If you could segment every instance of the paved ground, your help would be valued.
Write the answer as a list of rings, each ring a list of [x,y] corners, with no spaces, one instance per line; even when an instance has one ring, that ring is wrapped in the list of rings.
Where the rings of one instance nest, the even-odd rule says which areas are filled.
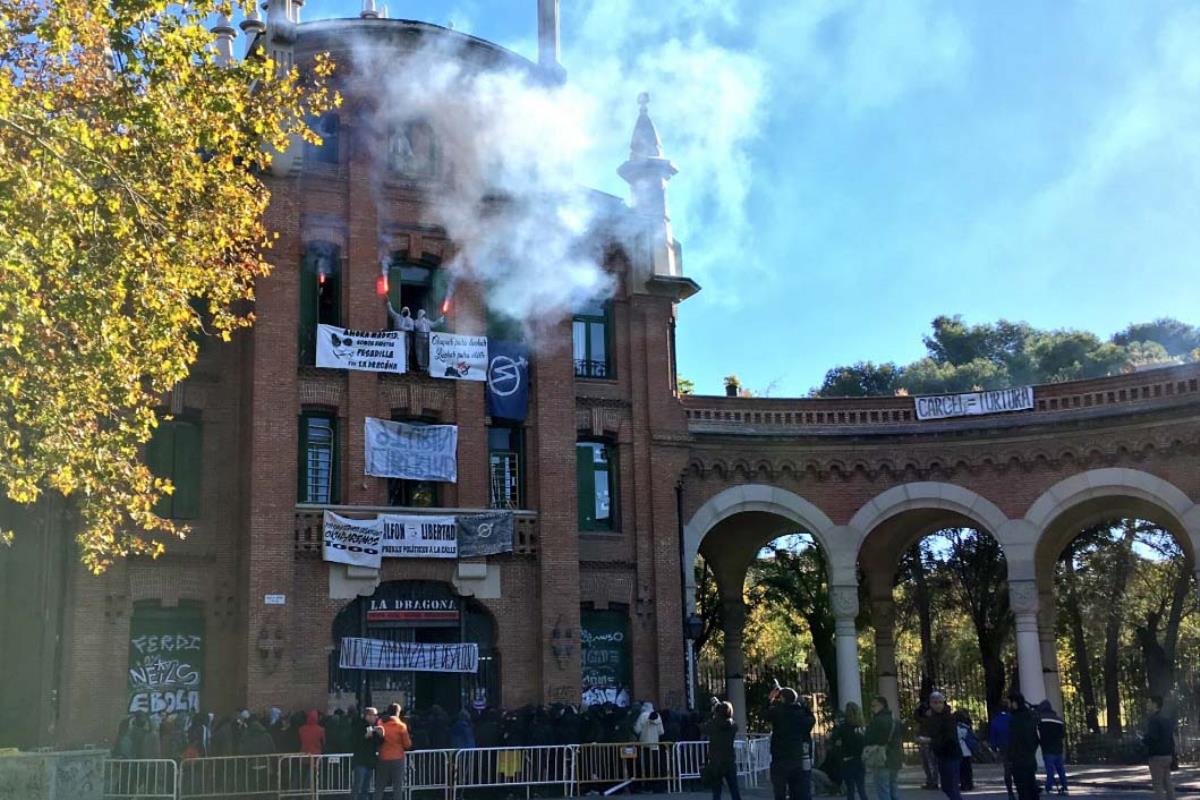
[[[1148,768],[1144,766],[1123,766],[1119,765],[1087,766],[1068,765],[1068,781],[1071,787],[1069,799],[1088,798],[1108,798],[1112,800],[1140,800],[1151,797]],[[1001,770],[988,764],[975,767],[975,790],[963,794],[970,800],[1007,800]],[[924,777],[918,768],[904,770],[901,776],[901,797],[905,800],[944,800],[943,793],[924,790],[921,786]],[[1178,792],[1200,792],[1200,766],[1186,766],[1173,775]],[[744,789],[742,793],[746,800],[769,800],[772,795],[769,783],[755,788]],[[710,800],[709,793],[689,793],[691,794],[663,796],[693,800]],[[868,779],[868,800],[876,799]],[[1043,795],[1044,800],[1051,800],[1051,796]],[[727,800],[727,792],[722,795]]]

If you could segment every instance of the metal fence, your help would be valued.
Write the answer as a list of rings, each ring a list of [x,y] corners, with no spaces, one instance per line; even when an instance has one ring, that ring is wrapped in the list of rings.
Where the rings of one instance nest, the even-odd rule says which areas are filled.
[[[594,791],[609,792],[631,787],[650,788],[666,792],[682,791],[700,779],[707,756],[707,742],[662,743],[658,744],[625,743],[429,751],[410,751],[406,757],[406,778],[403,800],[419,795],[455,800],[495,789],[523,790],[528,799],[535,789],[556,789],[566,798]],[[112,759],[106,762],[104,800],[248,800],[265,797],[275,800],[317,800],[324,797],[348,797],[354,786],[351,754],[278,754],[190,759],[179,763],[163,759],[132,760]],[[735,742],[739,778],[748,786],[758,786],[769,767],[769,738],[758,736]]]

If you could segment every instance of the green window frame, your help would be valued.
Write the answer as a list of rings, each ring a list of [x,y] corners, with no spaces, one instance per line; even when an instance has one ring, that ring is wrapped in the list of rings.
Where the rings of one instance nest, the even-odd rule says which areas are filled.
[[[156,505],[154,511],[161,517],[171,519],[194,519],[200,516],[200,495],[202,468],[202,436],[199,421],[185,419],[161,420],[146,447],[146,463],[151,472],[158,477],[170,480],[175,488],[171,495],[164,494]]]
[[[590,303],[576,310],[572,320],[572,338],[575,377],[609,379],[615,377],[612,353],[612,307],[610,301]]]
[[[524,472],[524,428],[519,425],[494,425],[488,427],[488,450],[489,504],[491,508],[512,510],[524,508],[526,503]]]
[[[606,441],[580,441],[576,443],[577,491],[579,529],[585,531],[619,531],[619,515],[616,447]]]
[[[436,319],[442,316],[441,307],[447,295],[449,286],[449,277],[445,271],[432,264],[408,261],[403,253],[393,255],[388,267],[388,301],[398,314],[404,306],[409,308],[411,317],[415,319],[419,309],[424,308],[429,318]]]
[[[342,276],[340,247],[328,242],[312,242],[307,245],[300,269],[299,312],[299,361],[301,365],[315,365],[317,324],[341,325],[341,290]]]
[[[298,444],[298,502],[317,504],[336,504],[340,502],[340,466],[337,417],[329,412],[303,412],[299,417]]]

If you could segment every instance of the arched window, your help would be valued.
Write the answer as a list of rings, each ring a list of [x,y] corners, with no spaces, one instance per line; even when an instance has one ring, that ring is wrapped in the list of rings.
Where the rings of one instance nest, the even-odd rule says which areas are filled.
[[[616,485],[616,447],[604,441],[580,441],[576,444],[578,513],[579,529],[585,531],[616,531],[619,527]]]

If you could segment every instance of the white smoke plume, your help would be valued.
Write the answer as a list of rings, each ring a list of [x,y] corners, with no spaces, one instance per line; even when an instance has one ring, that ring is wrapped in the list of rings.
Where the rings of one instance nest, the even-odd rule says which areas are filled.
[[[518,66],[482,69],[467,49],[441,39],[397,60],[394,49],[373,46],[369,39],[356,46],[354,72],[378,91],[378,104],[368,120],[378,176],[388,173],[388,142],[392,133],[416,122],[429,125],[442,163],[430,197],[427,224],[442,226],[457,252],[446,266],[453,281],[466,277],[483,285],[488,307],[536,329],[538,322],[555,320],[579,304],[611,294],[611,278],[601,269],[602,243],[591,236],[609,200],[583,189],[580,167],[594,146],[595,101],[571,84],[553,85],[533,70]]]

